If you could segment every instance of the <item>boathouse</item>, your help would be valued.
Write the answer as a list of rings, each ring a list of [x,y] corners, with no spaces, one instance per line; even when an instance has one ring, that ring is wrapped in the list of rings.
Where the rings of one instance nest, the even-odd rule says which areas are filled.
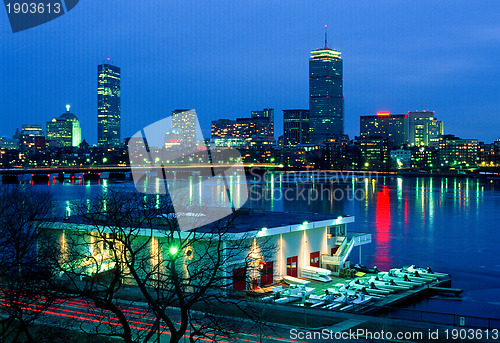
[[[241,251],[241,258],[233,259],[226,268],[228,277],[232,277],[232,287],[236,290],[246,290],[258,286],[264,286],[274,283],[285,276],[302,277],[302,267],[312,266],[331,270],[333,274],[338,274],[341,269],[350,265],[349,257],[354,248],[361,250],[362,245],[371,243],[371,234],[348,231],[348,225],[353,224],[356,218],[347,215],[335,217],[323,214],[288,212],[276,212],[242,209],[229,221],[226,234],[223,238],[229,244],[236,241],[247,240],[250,251]],[[88,225],[70,217],[50,224],[50,230],[57,235],[60,242],[61,255],[67,254],[68,244],[75,241],[74,236],[87,232],[90,238],[86,252],[89,256],[82,260],[90,274],[107,270],[106,266],[112,268],[114,263],[105,264],[107,260],[112,258],[112,254],[105,255],[106,247],[97,248],[95,245],[97,241]],[[160,230],[142,230],[137,235],[143,235],[144,241],[149,240],[152,264],[168,257],[168,249],[158,247],[167,247],[163,243],[166,239]],[[190,258],[196,255],[196,245],[183,252]],[[208,226],[196,229],[198,234],[211,235]],[[193,234],[189,232],[179,232],[178,240]],[[272,246],[265,254],[260,252],[263,245],[267,247]],[[172,237],[168,237],[168,246],[172,245]],[[251,263],[245,256],[251,256]],[[102,264],[96,267],[93,264]]]

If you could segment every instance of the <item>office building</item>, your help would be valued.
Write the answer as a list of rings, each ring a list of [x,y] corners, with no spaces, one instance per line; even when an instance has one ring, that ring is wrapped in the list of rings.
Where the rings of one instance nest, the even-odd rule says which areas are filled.
[[[333,137],[325,141],[323,149],[324,153],[324,162],[321,168],[332,169],[345,169],[353,166],[352,163],[353,148],[348,136],[344,134],[344,135]]]
[[[45,150],[46,145],[45,144],[45,136],[41,125],[31,124],[22,124],[22,130],[20,134],[20,139],[19,143],[21,151],[30,151],[36,153]]]
[[[98,66],[98,147],[112,148],[117,146],[121,143],[120,134],[121,121],[120,100],[120,91],[121,85],[120,81],[121,75],[120,68],[109,64],[105,63]]]
[[[271,131],[268,118],[256,117],[254,118],[237,118],[236,120],[222,119],[212,121],[211,130],[211,137],[213,142],[219,146],[231,146],[237,148],[246,147],[244,148],[261,149],[274,146],[275,145],[275,141]]]
[[[283,143],[284,147],[293,147],[299,144],[309,144],[309,110],[303,109],[291,109],[289,110],[283,110],[283,129],[284,127]]]
[[[57,118],[55,117],[46,123],[47,140],[48,146],[61,147],[78,147],[81,142],[81,129],[79,120],[74,114],[70,112],[70,106],[66,105],[67,111]]]
[[[269,126],[265,129],[266,131],[268,136],[270,136],[274,137],[274,109],[264,109],[261,111],[252,111],[251,114],[251,118],[255,120],[260,122],[262,126],[268,125],[266,126]]]
[[[398,148],[408,143],[408,115],[404,114],[392,114],[388,112],[379,112],[375,115],[360,116],[360,135],[363,137],[380,137],[388,140],[389,149]]]
[[[388,139],[380,137],[357,137],[356,143],[359,149],[360,159],[359,163],[362,168],[371,170],[378,169],[383,169],[387,168],[389,160]]]
[[[18,149],[19,147],[19,141],[14,139],[12,139],[5,137],[0,137],[0,149],[10,150],[11,149]]]
[[[183,140],[183,145],[186,144],[192,146],[197,145],[197,116],[195,110],[183,109],[177,109],[172,112],[172,129],[178,133]]]
[[[426,146],[422,146],[418,147],[410,147],[411,153],[411,168],[428,169],[434,169],[439,167],[439,151],[437,147]]]
[[[407,167],[411,166],[411,162],[412,152],[410,149],[406,148],[407,149],[401,149],[391,150],[390,153],[390,158],[393,163],[394,166],[399,169],[400,168]]]
[[[438,144],[439,137],[444,134],[443,129],[443,122],[438,120],[434,117],[435,111],[423,111],[421,112],[408,112],[409,122],[409,146],[437,146]]]
[[[311,51],[311,56],[309,60],[309,93],[310,143],[321,143],[332,136],[342,135],[344,132],[344,109],[343,86],[343,62],[341,58],[341,52],[328,48],[325,35],[325,48]]]
[[[439,149],[439,155],[441,166],[460,168],[474,166],[478,163],[479,159],[478,154],[479,148],[477,139],[462,139],[453,135],[445,135],[440,137],[438,145]]]
[[[483,166],[500,166],[500,138],[492,143],[486,144],[480,141],[478,150],[479,158],[479,163]]]

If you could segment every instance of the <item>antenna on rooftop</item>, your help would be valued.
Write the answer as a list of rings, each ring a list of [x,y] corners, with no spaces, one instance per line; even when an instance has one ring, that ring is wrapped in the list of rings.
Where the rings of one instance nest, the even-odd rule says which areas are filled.
[[[325,48],[327,48],[327,26],[325,23]]]

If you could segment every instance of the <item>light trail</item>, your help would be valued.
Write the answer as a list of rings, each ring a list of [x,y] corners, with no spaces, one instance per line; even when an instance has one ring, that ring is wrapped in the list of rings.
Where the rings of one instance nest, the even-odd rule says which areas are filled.
[[[87,301],[78,299],[56,299],[55,306],[51,306],[47,309],[41,311],[46,314],[100,324],[106,324],[114,326],[121,326],[119,320],[112,315],[112,312],[96,309],[89,305]],[[132,329],[143,331],[151,331],[154,325],[156,318],[146,309],[134,306],[120,308],[120,310],[129,315],[127,321]],[[248,332],[237,332],[232,330],[228,330],[236,335],[240,335],[252,337],[258,337],[259,341],[240,337],[231,337],[229,341],[221,339],[228,339],[211,333],[206,335],[213,338],[196,337],[201,341],[227,343],[237,342],[260,343],[260,335]],[[18,302],[23,310],[34,311],[39,311],[43,306],[39,304],[34,304]],[[284,342],[291,342],[306,343],[308,342],[294,340],[286,338],[265,335],[264,338]],[[171,335],[168,327],[164,325],[160,325],[161,335]],[[193,331],[186,329],[186,333],[183,337],[188,338]],[[4,306],[9,306],[4,299],[0,299],[0,303]],[[109,312],[109,316],[103,314],[93,313],[96,311],[103,313]],[[173,320],[173,323],[178,325],[182,322]],[[194,324],[195,327],[203,327],[200,325]],[[137,318],[142,319],[146,321],[137,320]]]

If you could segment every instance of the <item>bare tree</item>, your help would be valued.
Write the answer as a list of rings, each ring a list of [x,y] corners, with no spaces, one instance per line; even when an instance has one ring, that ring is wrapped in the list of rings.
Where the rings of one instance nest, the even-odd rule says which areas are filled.
[[[235,264],[249,268],[259,268],[259,261],[274,248],[256,248],[253,236],[237,237],[232,234],[231,229],[235,215],[191,231],[179,231],[169,196],[149,195],[109,190],[107,194],[85,201],[77,207],[78,216],[70,235],[66,229],[68,243],[60,260],[60,267],[73,289],[86,298],[92,300],[95,306],[110,313],[120,323],[98,333],[122,337],[127,342],[157,340],[161,332],[170,333],[170,342],[178,342],[187,334],[192,343],[203,337],[215,340],[218,335],[228,335],[236,329],[227,327],[212,314],[215,305],[226,302],[252,316],[242,301],[229,300],[225,296],[232,291],[233,277],[232,270]],[[151,316],[151,320],[137,321],[137,315],[126,310],[135,301],[145,302],[147,307],[143,317]],[[131,301],[124,302],[125,297]]]
[[[36,337],[36,333],[41,333],[40,328],[33,330],[35,320],[39,319],[47,308],[51,306],[56,298],[56,294],[52,287],[54,277],[46,254],[49,249],[49,242],[45,238],[42,228],[48,220],[53,218],[55,206],[51,196],[48,192],[37,190],[29,186],[13,185],[2,185],[0,189],[0,255],[1,259],[0,268],[0,310],[1,314],[0,325],[0,338],[16,341],[22,339],[28,342],[42,341],[42,337]]]

